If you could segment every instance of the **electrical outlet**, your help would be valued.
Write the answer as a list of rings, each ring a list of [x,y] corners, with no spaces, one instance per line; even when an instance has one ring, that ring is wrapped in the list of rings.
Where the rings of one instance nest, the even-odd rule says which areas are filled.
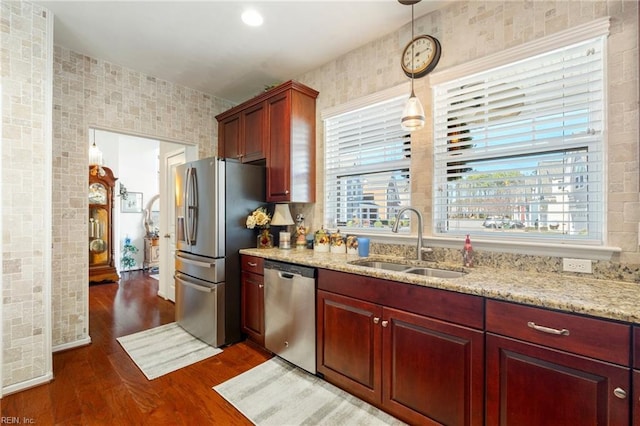
[[[591,260],[585,259],[581,259],[563,258],[563,271],[570,272],[587,273],[592,274],[592,264]]]

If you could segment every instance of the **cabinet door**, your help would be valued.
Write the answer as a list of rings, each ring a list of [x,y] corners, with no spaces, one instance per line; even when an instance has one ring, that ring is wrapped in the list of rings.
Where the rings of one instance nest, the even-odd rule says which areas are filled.
[[[633,418],[632,423],[634,425],[640,425],[640,370],[633,370],[633,393],[632,414]]]
[[[290,94],[288,91],[267,100],[268,138],[269,154],[267,160],[267,177],[266,181],[267,189],[267,202],[271,202],[290,201],[291,187],[290,175],[291,161],[290,155],[291,133],[291,99]]]
[[[318,291],[317,300],[317,352],[318,372],[324,375],[325,379],[366,401],[376,404],[381,402],[381,330],[380,321],[382,310],[380,306],[348,297],[322,291]]]
[[[231,158],[236,159],[240,158],[242,154],[241,139],[241,114],[236,114],[219,123],[219,127],[218,132],[219,136],[218,141],[219,144],[218,149],[218,156],[225,158]]]
[[[242,149],[241,148],[242,162],[250,162],[265,159],[266,153],[266,142],[267,136],[265,103],[263,102],[249,108],[243,112],[244,118],[242,125],[243,127],[243,133],[241,141]]]
[[[484,337],[483,332],[414,314],[384,307],[382,324],[383,332],[383,406],[396,416],[412,424],[483,425],[484,381]]]
[[[486,340],[487,349],[486,392],[487,425],[509,425],[528,426],[551,425],[557,426],[594,425],[624,426],[629,424],[630,400],[621,393],[630,394],[630,369],[616,365],[508,338],[487,334]]]
[[[263,276],[249,272],[241,271],[241,294],[242,304],[241,308],[242,314],[241,324],[243,332],[247,333],[249,338],[264,347],[264,285]]]

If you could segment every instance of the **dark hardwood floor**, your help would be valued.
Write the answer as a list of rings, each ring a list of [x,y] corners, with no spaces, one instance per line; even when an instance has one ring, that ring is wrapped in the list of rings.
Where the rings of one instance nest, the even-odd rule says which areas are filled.
[[[158,281],[139,271],[123,274],[119,283],[92,285],[89,290],[90,332],[92,343],[87,346],[53,354],[54,379],[51,383],[6,396],[1,401],[1,418],[18,417],[24,425],[28,420],[37,425],[177,425],[212,424],[251,425],[249,421],[211,388],[269,359],[270,355],[247,341],[226,347],[222,353],[206,360],[150,381],[141,372],[118,343],[115,338],[174,321],[174,304],[157,296]]]

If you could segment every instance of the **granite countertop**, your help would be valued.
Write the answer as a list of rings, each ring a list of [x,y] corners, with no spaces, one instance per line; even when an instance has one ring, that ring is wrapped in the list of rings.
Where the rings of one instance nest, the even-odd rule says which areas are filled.
[[[445,279],[383,270],[350,264],[351,262],[365,259],[356,255],[321,253],[306,249],[281,250],[277,248],[271,249],[242,249],[239,253],[274,260],[357,274],[480,296],[598,317],[628,322],[640,325],[640,289],[636,283],[579,277],[570,274],[554,273],[536,273],[511,270],[496,270],[485,267],[463,268],[459,265],[424,262],[420,265],[468,272],[461,278]],[[376,255],[370,257],[371,260],[407,260],[402,258]]]

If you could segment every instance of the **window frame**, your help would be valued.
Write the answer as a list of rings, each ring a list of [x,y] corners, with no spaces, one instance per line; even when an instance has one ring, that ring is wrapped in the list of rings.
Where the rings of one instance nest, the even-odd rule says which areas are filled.
[[[330,185],[327,164],[332,160],[328,157],[327,128],[327,121],[338,116],[374,106],[377,104],[401,98],[403,104],[409,96],[410,86],[408,82],[384,90],[373,93],[321,111],[321,117],[323,128],[323,142],[324,170],[322,224],[331,229],[339,228],[341,232],[356,235],[377,235],[388,238],[396,234],[392,234],[390,225],[380,228],[371,226],[365,227],[351,227],[329,223],[328,212],[328,189]],[[409,158],[406,165],[397,169],[384,166],[385,162],[376,163],[372,166],[361,166],[363,172],[372,174],[381,173],[389,173],[391,169],[399,173],[403,172],[409,174],[408,185],[408,198],[406,202],[410,204],[412,194],[411,187],[411,159]],[[389,212],[389,206],[385,205],[380,207],[384,211]],[[409,229],[405,227],[400,230],[402,234],[408,233]],[[396,119],[400,130],[400,114]]]
[[[434,73],[430,77],[434,106],[437,100],[435,87],[462,79],[472,75],[481,73],[512,64],[538,55],[543,54],[575,44],[605,36],[609,34],[609,18],[605,17],[531,42],[515,48],[509,49],[487,57]],[[488,233],[480,233],[479,237],[485,240],[489,245],[509,247],[525,246],[534,247],[539,243],[567,247],[572,245],[590,244],[601,247],[606,253],[611,251],[605,247],[607,239],[607,225],[606,221],[607,203],[606,178],[607,114],[607,44],[605,39],[603,50],[602,61],[603,69],[602,118],[603,125],[601,146],[603,158],[601,162],[602,170],[602,210],[601,226],[602,232],[600,241],[562,240],[530,239],[518,241],[516,234],[505,233],[507,238],[513,241],[504,241],[504,236],[496,238]],[[436,204],[434,198],[433,206],[432,240],[442,242],[459,236],[455,233],[447,232],[443,233],[438,231]],[[435,197],[437,189],[436,176],[434,171],[434,185],[432,197]],[[434,125],[434,141],[436,136]]]

